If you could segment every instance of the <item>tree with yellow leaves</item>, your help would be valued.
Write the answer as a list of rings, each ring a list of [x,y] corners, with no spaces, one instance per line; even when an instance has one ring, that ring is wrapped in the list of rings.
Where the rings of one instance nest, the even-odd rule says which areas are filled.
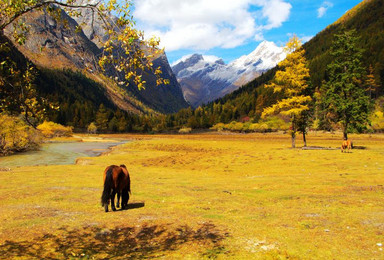
[[[292,148],[295,148],[296,134],[298,130],[298,125],[303,118],[303,113],[309,110],[309,106],[308,104],[312,99],[311,97],[303,94],[308,87],[308,81],[310,74],[306,64],[306,58],[304,57],[305,51],[302,47],[302,44],[300,40],[297,36],[293,36],[286,45],[285,49],[287,56],[285,60],[281,61],[278,65],[279,69],[276,73],[273,79],[269,84],[265,85],[266,88],[272,88],[275,93],[278,92],[282,93],[283,98],[275,104],[270,107],[265,108],[262,114],[262,118],[275,114],[279,114],[289,116],[291,123],[291,129],[290,133],[292,138]],[[303,135],[305,136],[305,131],[303,131]]]

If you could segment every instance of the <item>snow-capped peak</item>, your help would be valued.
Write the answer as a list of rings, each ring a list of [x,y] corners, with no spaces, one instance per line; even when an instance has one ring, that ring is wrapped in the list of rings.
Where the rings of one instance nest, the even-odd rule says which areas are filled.
[[[287,56],[282,47],[278,47],[275,43],[267,41],[262,41],[250,54],[242,56],[226,65],[223,60],[218,57],[198,54],[189,55],[182,57],[179,61],[172,63],[172,68],[181,85],[184,94],[186,98],[192,105],[196,106],[213,100],[225,95],[253,79],[262,73],[276,66],[282,60]],[[197,91],[203,91],[205,95],[193,95]],[[193,96],[194,100],[188,100],[188,96]],[[201,96],[202,100],[197,100],[197,96]],[[195,87],[199,84],[200,88]]]

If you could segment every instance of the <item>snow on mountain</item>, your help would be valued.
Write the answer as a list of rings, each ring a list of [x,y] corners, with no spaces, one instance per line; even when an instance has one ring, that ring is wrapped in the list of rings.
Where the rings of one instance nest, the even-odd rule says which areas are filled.
[[[250,81],[264,72],[276,66],[278,62],[284,59],[286,55],[282,48],[277,46],[272,42],[264,41],[251,53],[241,57],[226,65],[223,60],[215,56],[205,56],[198,54],[188,55],[173,63],[172,68],[182,88],[185,99],[193,106],[196,107],[202,104],[207,103],[228,94]]]

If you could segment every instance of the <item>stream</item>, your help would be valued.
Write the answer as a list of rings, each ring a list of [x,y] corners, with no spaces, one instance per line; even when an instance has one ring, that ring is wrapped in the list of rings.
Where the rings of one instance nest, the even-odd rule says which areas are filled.
[[[110,147],[122,144],[127,141],[122,142],[76,142],[54,143],[47,143],[42,145],[38,151],[31,151],[3,157],[0,157],[0,168],[8,168],[22,166],[49,165],[64,165],[75,164],[76,159],[80,157],[92,157],[99,156],[100,154],[108,151]]]

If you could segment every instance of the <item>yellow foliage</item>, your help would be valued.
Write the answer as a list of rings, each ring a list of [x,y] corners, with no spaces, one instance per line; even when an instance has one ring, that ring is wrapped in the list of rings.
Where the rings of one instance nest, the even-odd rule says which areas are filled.
[[[266,88],[273,88],[274,92],[282,92],[286,98],[280,101],[276,104],[263,110],[262,118],[263,118],[269,115],[282,113],[284,115],[294,116],[299,115],[304,111],[309,109],[306,104],[312,100],[310,96],[303,96],[302,93],[308,86],[307,81],[310,75],[309,70],[306,66],[305,50],[301,48],[301,41],[294,35],[287,44],[285,50],[289,52],[285,60],[281,61],[279,64],[280,70],[276,72],[275,76],[270,84],[265,85]]]
[[[384,130],[384,113],[381,111],[376,111],[371,117],[371,126],[374,131],[383,132]]]
[[[179,128],[179,133],[182,134],[187,134],[191,133],[192,129],[193,128],[184,127],[180,129]]]
[[[68,136],[72,136],[72,131],[73,131],[72,127],[68,127],[52,122],[43,121],[45,122],[41,124],[36,128],[41,131],[42,134],[46,137],[50,138],[55,137]]]
[[[41,137],[38,131],[27,125],[24,121],[19,118],[11,116],[4,114],[0,114],[0,155],[4,155],[34,149],[38,146],[41,141]]]

